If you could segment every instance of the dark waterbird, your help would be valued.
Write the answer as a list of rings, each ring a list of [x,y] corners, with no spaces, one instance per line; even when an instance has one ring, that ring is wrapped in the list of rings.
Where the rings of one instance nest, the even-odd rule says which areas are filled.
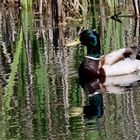
[[[105,55],[101,55],[101,51],[100,40],[98,33],[92,30],[88,29],[86,30],[85,30],[80,34],[80,38],[81,44],[87,47],[87,54],[84,58],[79,68],[79,75],[80,83],[85,92],[88,97],[89,103],[88,105],[82,107],[76,108],[73,110],[76,115],[84,114],[87,117],[93,116],[100,117],[103,115],[103,104],[102,95],[103,91],[107,91],[111,93],[115,93],[119,94],[124,93],[131,87],[132,83],[134,83],[139,80],[140,80],[139,74],[140,66],[140,61],[139,50],[136,46],[125,48],[120,49]]]
[[[99,35],[95,31],[88,29],[86,30],[84,30],[80,35],[80,40],[81,44],[87,47],[87,54],[84,58],[79,68],[79,76],[81,84],[82,85],[87,82],[93,79],[94,78],[98,78],[102,84],[103,83],[106,81],[106,77],[110,77],[127,75],[140,70],[140,57],[139,55],[140,53],[138,48],[134,46],[134,47],[123,48],[112,52],[108,54],[104,55],[101,55],[101,51],[100,40]]]
[[[124,48],[117,50],[114,51],[108,54],[102,55],[101,56],[101,52],[100,39],[98,33],[90,29],[87,29],[80,33],[80,41],[82,45],[86,46],[87,50],[87,54],[84,58],[79,68],[79,77],[81,86],[89,93],[94,93],[98,89],[104,90],[111,93],[125,93],[125,91],[128,90],[128,86],[129,87],[139,80],[140,80],[140,70],[140,53],[139,48],[135,46]],[[97,82],[94,81],[99,81]]]

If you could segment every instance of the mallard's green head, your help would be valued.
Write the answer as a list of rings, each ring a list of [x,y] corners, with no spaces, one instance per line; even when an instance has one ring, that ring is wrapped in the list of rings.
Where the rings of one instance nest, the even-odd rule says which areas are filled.
[[[84,31],[80,33],[80,41],[82,45],[87,46],[87,55],[92,56],[97,58],[100,57],[100,42],[99,35],[97,34],[98,33],[90,29],[86,29],[88,30],[84,30]]]

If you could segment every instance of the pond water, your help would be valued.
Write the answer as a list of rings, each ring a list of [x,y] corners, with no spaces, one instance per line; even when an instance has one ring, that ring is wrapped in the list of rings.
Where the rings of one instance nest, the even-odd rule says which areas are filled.
[[[46,19],[42,16],[37,16],[33,18],[29,13],[19,13],[18,15],[16,10],[11,14],[7,11],[0,11],[0,93],[0,139],[3,140],[65,140],[69,139],[74,140],[139,140],[140,138],[140,86],[138,74],[130,75],[134,78],[131,82],[131,77],[126,77],[114,79],[108,79],[109,83],[102,88],[104,89],[101,93],[94,96],[89,99],[79,84],[78,72],[78,68],[86,52],[84,47],[76,45],[64,48],[66,40],[70,42],[77,38],[81,29],[91,27],[92,19],[87,19],[87,21],[78,23],[73,22],[70,24],[63,26],[54,26],[55,24],[52,19]],[[139,45],[139,25],[140,21],[133,18],[121,18],[122,23],[104,17],[104,18],[99,19],[99,32],[101,37],[102,51],[104,53],[123,47]],[[94,113],[86,116],[79,112],[88,107],[91,112],[94,111]],[[89,107],[93,102],[96,102],[93,108]],[[96,115],[97,107],[99,107],[98,113]],[[124,79],[124,83],[120,85],[120,80],[122,83]]]

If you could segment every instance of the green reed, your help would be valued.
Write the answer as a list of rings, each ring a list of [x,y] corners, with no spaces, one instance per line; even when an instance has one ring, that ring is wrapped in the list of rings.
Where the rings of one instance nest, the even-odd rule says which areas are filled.
[[[104,39],[104,43],[103,43],[105,47],[104,48],[103,50],[105,54],[106,53],[108,52],[111,41],[112,31],[112,20],[108,20],[107,29],[107,31],[104,37],[102,37],[106,39]]]
[[[32,0],[20,0],[21,6],[22,4],[24,9],[28,9],[32,8]]]
[[[94,0],[91,8],[92,12],[92,27],[93,29],[97,29],[97,19],[96,6],[96,2]]]
[[[109,9],[110,14],[112,14],[114,12],[115,4],[115,0],[109,0],[105,1],[107,2]]]
[[[3,107],[7,107],[5,108],[10,109],[10,105],[14,91],[14,88],[16,75],[18,71],[18,66],[19,62],[20,58],[19,60],[22,51],[23,39],[23,33],[22,29],[20,30],[19,41],[18,39],[16,50],[14,56],[13,62],[11,68],[11,70],[7,86],[6,85],[6,89],[4,101],[5,106]]]
[[[111,50],[113,50],[118,49],[122,47],[122,40],[123,42],[122,38],[121,27],[121,23],[117,22],[113,20],[109,19],[107,25],[107,31],[104,37],[104,41],[103,45],[104,43],[103,47],[104,46],[103,48],[103,52],[107,53],[108,52]]]

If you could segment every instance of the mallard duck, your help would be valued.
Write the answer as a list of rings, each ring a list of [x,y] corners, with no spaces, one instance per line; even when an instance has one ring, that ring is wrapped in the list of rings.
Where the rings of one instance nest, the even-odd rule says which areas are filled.
[[[110,76],[115,76],[126,75],[140,70],[140,52],[139,52],[137,47],[133,47],[125,48],[120,49],[105,55],[101,55],[101,51],[100,40],[98,33],[92,30],[88,29],[86,30],[84,30],[80,35],[80,40],[81,44],[87,47],[87,54],[81,64],[79,68],[79,73],[81,84],[84,82],[92,80],[94,78],[98,78],[103,82],[105,81],[105,77]]]

